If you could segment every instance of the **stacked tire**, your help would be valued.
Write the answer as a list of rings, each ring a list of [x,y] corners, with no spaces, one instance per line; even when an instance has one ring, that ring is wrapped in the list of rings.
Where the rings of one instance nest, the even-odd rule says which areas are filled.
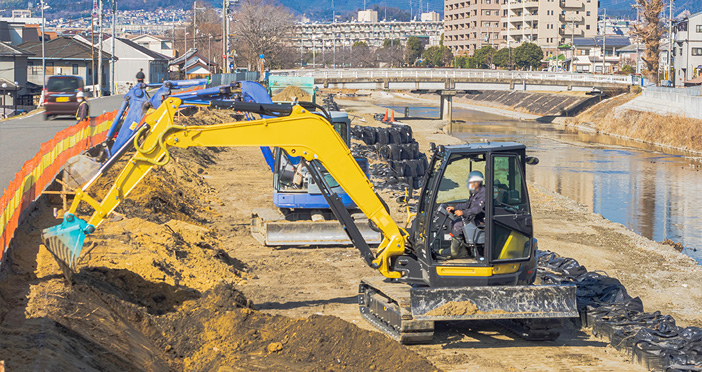
[[[363,142],[366,146],[374,148],[379,160],[386,161],[394,173],[392,177],[394,177],[400,182],[405,184],[410,188],[417,189],[421,187],[428,167],[428,160],[426,155],[419,151],[419,145],[413,137],[412,127],[405,125],[393,125],[390,127],[380,127],[354,126],[352,129],[352,135],[357,139]],[[397,184],[397,182],[391,182],[391,184]]]

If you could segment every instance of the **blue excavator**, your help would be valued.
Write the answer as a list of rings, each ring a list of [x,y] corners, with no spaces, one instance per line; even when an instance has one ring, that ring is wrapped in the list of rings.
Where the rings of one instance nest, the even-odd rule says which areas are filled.
[[[304,159],[288,155],[278,148],[262,146],[261,151],[273,174],[273,208],[258,208],[252,212],[251,234],[265,246],[300,246],[351,245],[349,238],[334,216],[318,185],[309,174]],[[236,101],[269,105],[274,104],[267,90],[260,84],[250,81],[239,81],[225,85],[189,91],[182,93],[172,93],[172,90],[206,84],[206,79],[164,82],[151,96],[145,90],[151,86],[139,83],[128,92],[107,134],[107,140],[99,149],[99,155],[91,154],[76,156],[67,162],[64,180],[69,186],[76,189],[92,180],[106,161],[122,151],[132,141],[134,135],[144,123],[143,116],[159,107],[165,98],[174,97],[186,102],[181,108],[200,106]],[[327,182],[356,220],[357,227],[369,244],[379,244],[382,239],[380,232],[372,226],[350,197],[327,172],[323,172]],[[349,149],[351,133],[349,115],[339,111],[327,112],[321,107],[310,102],[301,102],[309,111],[323,116],[330,121]],[[368,177],[369,169],[367,158],[355,158],[363,171]],[[278,112],[271,112],[258,115],[264,119],[275,118]],[[252,113],[241,113],[249,120],[255,119]]]

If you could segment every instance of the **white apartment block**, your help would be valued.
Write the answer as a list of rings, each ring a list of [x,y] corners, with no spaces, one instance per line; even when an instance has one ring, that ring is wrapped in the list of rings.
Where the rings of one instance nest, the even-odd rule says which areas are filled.
[[[684,82],[702,76],[702,12],[698,12],[678,21],[675,29],[675,34],[673,48],[673,56],[675,72],[675,80],[674,82],[676,86],[683,86]]]
[[[506,0],[502,7],[502,25],[504,29],[502,33],[503,46],[515,47],[525,42],[535,43],[547,51],[555,52],[560,44],[572,44],[573,38],[594,37],[597,33],[598,0]]]
[[[293,28],[290,44],[298,50],[309,51],[320,51],[347,48],[351,48],[355,42],[366,42],[371,48],[381,47],[385,39],[398,40],[403,46],[409,37],[416,36],[423,40],[424,44],[430,44],[432,40],[438,40],[444,31],[444,27],[442,21],[426,21],[398,22],[393,21],[389,22],[340,22],[320,24],[316,23],[308,23],[296,24]]]

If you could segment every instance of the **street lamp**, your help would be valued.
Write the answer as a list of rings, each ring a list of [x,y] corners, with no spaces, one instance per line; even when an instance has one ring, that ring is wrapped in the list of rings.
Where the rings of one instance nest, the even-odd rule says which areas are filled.
[[[46,82],[45,75],[45,34],[45,23],[44,10],[50,7],[44,3],[44,0],[41,0],[40,5],[41,9],[42,23],[42,75],[42,94],[44,90]]]
[[[212,35],[210,34],[208,34],[208,72],[210,72],[210,77],[211,75],[211,43]]]

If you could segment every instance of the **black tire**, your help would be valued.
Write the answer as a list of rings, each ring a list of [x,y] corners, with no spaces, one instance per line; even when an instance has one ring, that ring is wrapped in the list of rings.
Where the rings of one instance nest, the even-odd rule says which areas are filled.
[[[46,114],[43,114],[43,120],[46,121],[51,120],[52,116],[53,115],[48,114],[44,113]]]
[[[378,134],[378,142],[385,145],[389,144],[393,144],[389,131],[387,128],[380,128],[377,130]]]

